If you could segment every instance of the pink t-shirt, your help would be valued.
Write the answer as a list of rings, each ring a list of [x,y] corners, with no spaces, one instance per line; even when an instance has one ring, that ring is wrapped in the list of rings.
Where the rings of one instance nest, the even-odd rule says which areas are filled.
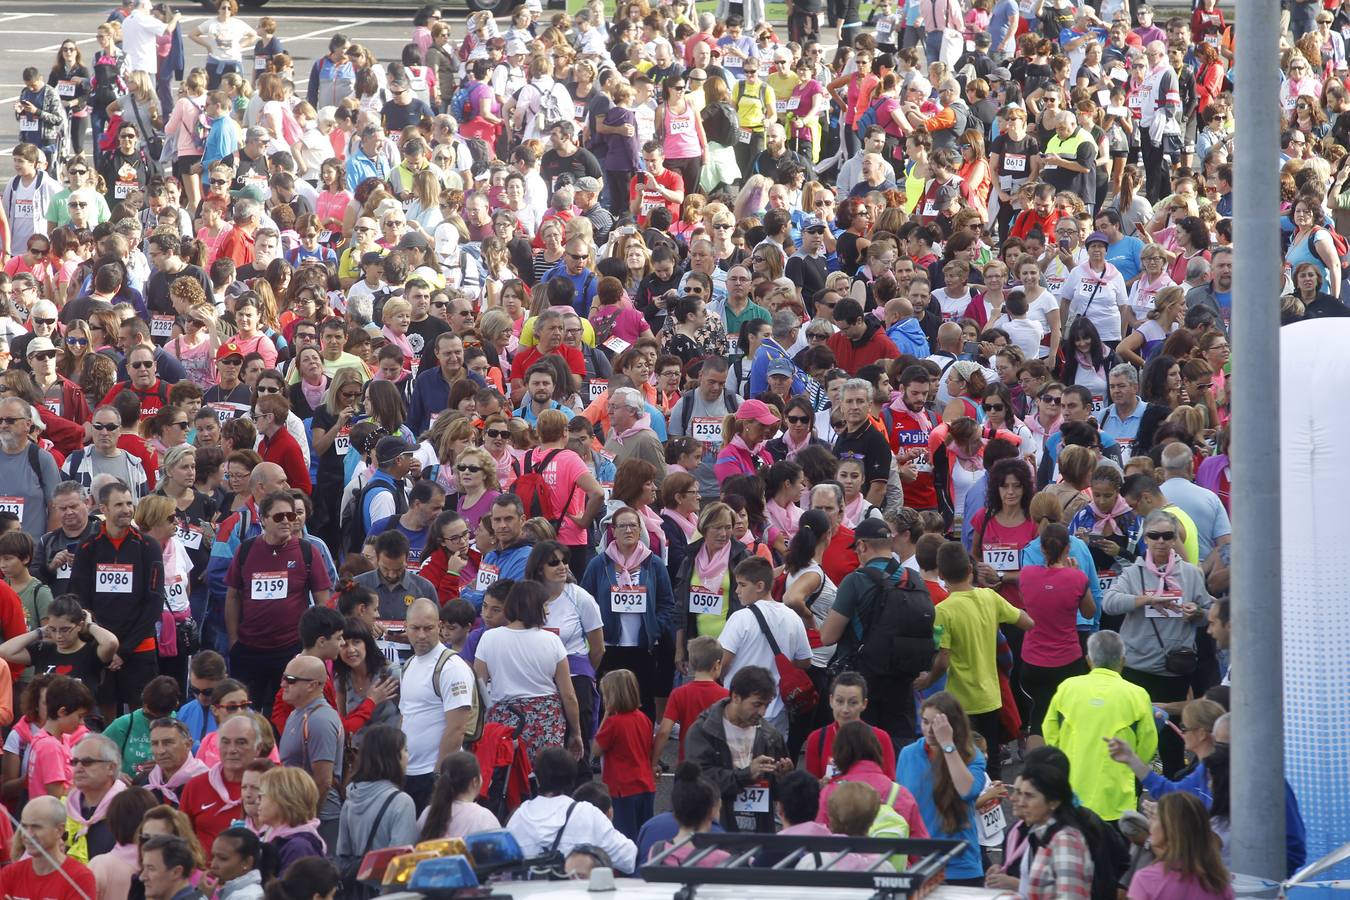
[[[811,130],[810,121],[807,117],[811,110],[816,95],[826,93],[825,88],[815,78],[800,83],[794,88],[790,103],[790,108],[794,115],[802,118],[795,118],[793,124],[794,135],[809,134]]]
[[[316,215],[321,223],[332,221],[342,222],[346,211],[352,200],[352,195],[348,191],[336,192],[323,191],[319,193],[316,206]]]
[[[972,518],[972,524],[977,534],[981,534],[986,558],[988,549],[993,545],[1016,548],[1020,559],[1020,550],[1038,536],[1036,524],[1029,519],[1017,526],[1009,527],[1002,525],[995,516],[989,520],[988,525],[980,530],[988,511],[981,509]],[[998,593],[1015,606],[1022,607],[1022,601],[1018,584],[1006,583],[997,588]]]
[[[571,516],[580,516],[584,509],[587,497],[577,484],[580,477],[590,474],[590,469],[577,453],[569,449],[563,449],[542,472],[543,480],[553,489],[555,501],[559,504],[566,503],[565,513],[558,540],[566,546],[584,546],[588,543],[586,533],[572,521]],[[531,463],[538,464],[552,449],[537,448],[532,451]]]
[[[648,327],[645,317],[639,312],[632,308],[618,308],[616,312],[611,312],[611,308],[601,307],[593,311],[591,318],[592,324],[596,324],[608,318],[612,318],[611,336],[617,337],[631,345],[636,341],[644,329]]]
[[[1128,900],[1231,900],[1235,895],[1231,886],[1226,886],[1222,892],[1213,892],[1205,889],[1192,878],[1173,871],[1168,871],[1164,862],[1157,862],[1136,872],[1131,880],[1128,893]]]
[[[1088,585],[1087,574],[1074,567],[1050,568],[1032,564],[1022,569],[1020,578],[1023,607],[1036,625],[1025,634],[1022,650],[1023,662],[1047,669],[1067,665],[1082,657],[1076,626],[1079,603]]]
[[[240,346],[242,354],[246,356],[251,353],[256,352],[262,356],[266,368],[274,368],[277,360],[277,351],[273,342],[267,335],[261,334],[253,338],[243,338],[237,335],[232,340]]]
[[[72,771],[70,761],[71,749],[63,742],[41,728],[33,732],[33,741],[28,760],[28,797],[33,798],[47,795],[47,786],[54,783],[63,784],[68,789],[71,783]]]

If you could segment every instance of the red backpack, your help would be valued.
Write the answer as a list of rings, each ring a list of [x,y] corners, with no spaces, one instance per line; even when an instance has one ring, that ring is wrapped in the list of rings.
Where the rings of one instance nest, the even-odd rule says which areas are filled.
[[[521,462],[517,478],[512,486],[512,492],[523,501],[525,519],[541,517],[552,523],[556,531],[564,518],[571,496],[570,490],[565,502],[560,505],[555,502],[552,487],[544,480],[543,473],[564,449],[554,449],[546,454],[538,464],[533,463],[533,452],[527,453]]]

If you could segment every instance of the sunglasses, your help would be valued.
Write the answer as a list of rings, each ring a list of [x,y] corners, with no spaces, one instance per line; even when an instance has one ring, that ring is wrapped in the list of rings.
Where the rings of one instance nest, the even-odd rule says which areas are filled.
[[[1146,533],[1145,537],[1149,540],[1154,541],[1173,541],[1176,537],[1176,531],[1157,532],[1151,531]]]
[[[242,366],[242,357],[228,357],[217,361],[217,365],[236,366]]]
[[[246,711],[251,711],[252,707],[250,702],[240,702],[242,703],[222,704],[216,708],[231,713],[236,713]]]
[[[997,404],[984,404],[983,409],[987,412],[1002,412],[1006,410],[1005,404],[999,403]]]
[[[480,466],[468,465],[456,465],[456,471],[460,473],[481,473],[484,469]]]
[[[1062,398],[1058,396],[1053,396],[1047,395],[1040,398],[1041,401],[1054,405],[1062,405]]]
[[[128,363],[129,368],[140,370],[145,369],[151,369],[155,365],[153,361],[143,361],[139,362]]]
[[[51,350],[49,351],[41,351],[29,354],[29,359],[46,360],[54,360],[57,355],[57,350]]]
[[[296,512],[278,512],[271,514],[270,518],[275,523],[280,523],[284,521],[291,522],[295,521],[297,517]]]
[[[569,565],[569,561],[563,558],[553,557],[546,564],[553,567]]]
[[[68,174],[75,175],[83,175],[88,174],[89,170],[86,168],[72,168],[67,170]]]
[[[68,203],[68,208],[86,208],[89,204],[85,202],[81,201],[72,201]]]
[[[431,305],[435,308],[440,309],[448,309],[451,304],[447,301],[433,301]]]
[[[316,679],[302,677],[289,674],[283,674],[282,679],[288,684],[293,685],[302,682],[314,682]]]
[[[8,426],[23,422],[31,422],[31,420],[25,417],[0,417],[0,424]]]
[[[83,767],[87,768],[98,764],[109,763],[112,761],[95,758],[72,757],[70,763],[72,767]]]
[[[96,431],[113,432],[118,431],[121,425],[109,423],[91,423],[91,427]]]
[[[808,416],[790,416],[785,417],[787,422],[793,424],[809,424],[812,419]]]
[[[169,424],[173,427],[182,429],[186,429],[190,427],[190,423],[186,420],[176,421]]]
[[[497,439],[510,439],[510,433],[509,429],[486,429],[484,433],[486,437]]]
[[[256,390],[258,394],[279,394],[281,389],[274,387],[266,387],[258,386]]]

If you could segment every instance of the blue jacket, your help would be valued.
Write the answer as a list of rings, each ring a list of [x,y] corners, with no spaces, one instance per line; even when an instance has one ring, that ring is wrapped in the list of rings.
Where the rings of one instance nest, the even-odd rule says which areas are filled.
[[[406,423],[413,432],[419,435],[429,427],[431,414],[445,411],[448,407],[449,392],[450,388],[439,366],[421,372],[412,383]]]
[[[770,362],[777,359],[792,359],[787,351],[771,337],[763,341],[751,364],[749,379],[749,396],[754,397],[768,390],[767,369]],[[791,392],[794,395],[807,392],[806,374],[798,368],[794,374]]]
[[[648,601],[646,611],[643,615],[640,647],[650,650],[656,642],[673,636],[678,624],[674,596],[668,572],[657,555],[650,555],[642,565],[637,582],[648,589]],[[620,621],[617,614],[612,611],[610,599],[610,587],[616,583],[615,563],[605,554],[599,554],[590,561],[582,579],[581,586],[594,597],[599,605],[607,645],[616,643],[619,636]]]
[[[524,577],[526,563],[534,545],[532,541],[523,540],[504,549],[490,551],[483,557],[482,564],[498,566],[498,579],[520,580]],[[476,609],[482,610],[483,592],[473,587],[465,588],[461,587],[461,597],[472,603]]]
[[[900,320],[886,329],[886,334],[902,354],[909,354],[921,359],[925,358],[930,354],[929,343],[918,320],[911,317]]]
[[[365,486],[383,485],[385,490],[392,493],[404,489],[388,473],[376,468]],[[381,492],[374,490],[365,491],[360,512],[366,535],[375,533],[374,528],[375,523],[371,521],[370,510],[374,497]]]
[[[185,52],[181,26],[175,26],[171,34],[170,51],[161,64],[160,71],[170,71],[174,81],[182,81],[184,77],[185,65]]]

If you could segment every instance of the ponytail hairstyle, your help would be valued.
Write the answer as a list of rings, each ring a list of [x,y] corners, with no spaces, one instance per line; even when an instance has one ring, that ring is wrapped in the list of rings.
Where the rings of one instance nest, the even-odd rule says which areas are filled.
[[[456,798],[468,790],[476,779],[481,778],[481,770],[476,755],[467,751],[457,751],[446,756],[439,765],[435,784],[419,840],[433,840],[445,837],[451,822],[452,805]]]
[[[821,542],[829,541],[829,520],[825,513],[819,510],[812,509],[803,513],[798,524],[798,529],[789,544],[784,562],[787,573],[795,574],[812,565],[817,550]]]
[[[711,817],[716,816],[720,798],[718,791],[709,780],[704,777],[698,763],[687,760],[678,765],[674,774],[674,784],[672,792],[672,811],[677,823],[684,828],[697,829]]]

